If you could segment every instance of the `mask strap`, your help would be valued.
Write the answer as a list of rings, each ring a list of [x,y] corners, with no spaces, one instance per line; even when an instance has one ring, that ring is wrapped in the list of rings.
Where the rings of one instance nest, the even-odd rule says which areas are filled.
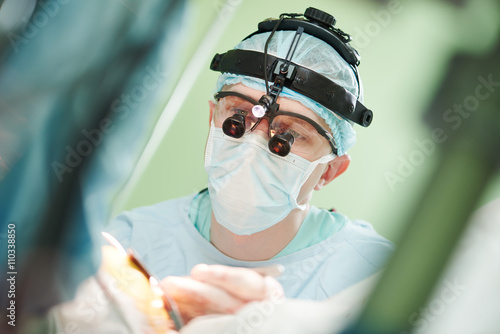
[[[315,161],[316,162],[321,163],[325,163],[329,162],[333,160],[337,157],[339,156],[335,155],[337,154],[331,153],[330,154],[323,156]]]

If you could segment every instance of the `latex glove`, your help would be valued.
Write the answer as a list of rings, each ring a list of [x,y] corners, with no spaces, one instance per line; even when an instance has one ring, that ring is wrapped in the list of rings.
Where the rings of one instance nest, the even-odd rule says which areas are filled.
[[[190,277],[167,277],[160,282],[162,286],[176,301],[185,323],[198,316],[213,314],[233,314],[249,302],[269,299],[276,300],[284,298],[283,288],[275,278],[268,276],[264,276],[251,269],[218,265],[211,265],[201,264],[193,267]]]

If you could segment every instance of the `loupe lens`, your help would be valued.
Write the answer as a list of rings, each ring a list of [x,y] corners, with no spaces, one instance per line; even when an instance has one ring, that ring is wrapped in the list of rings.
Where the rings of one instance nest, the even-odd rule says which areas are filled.
[[[289,133],[285,132],[285,133],[273,136],[270,140],[268,144],[268,146],[271,152],[281,156],[285,156],[289,154],[294,141],[294,137]]]
[[[236,114],[224,120],[223,124],[222,129],[223,127],[223,132],[227,135],[234,138],[240,138],[244,135],[246,127],[245,126],[245,116]]]

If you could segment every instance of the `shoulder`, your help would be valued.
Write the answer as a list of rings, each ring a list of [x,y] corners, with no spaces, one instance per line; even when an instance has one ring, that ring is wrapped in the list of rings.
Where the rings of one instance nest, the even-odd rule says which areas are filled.
[[[319,287],[324,293],[324,297],[330,296],[380,271],[388,261],[393,252],[395,247],[393,243],[384,237],[377,233],[371,224],[365,221],[357,220],[352,221],[347,218],[341,231],[332,237],[327,239],[323,242],[325,250],[329,253],[322,269],[321,274]]]
[[[318,243],[318,246],[329,254],[331,259],[337,259],[340,253],[342,256],[349,255],[350,261],[356,258],[373,266],[378,267],[385,262],[386,258],[391,254],[394,248],[394,244],[376,231],[370,223],[362,220],[351,220],[346,216],[337,212],[333,212],[322,210],[321,214],[322,232],[327,232],[326,226],[332,226],[335,228],[330,231],[329,237]]]
[[[184,211],[188,209],[189,205],[195,194],[190,194],[190,195],[179,198],[163,201],[152,205],[140,207],[134,209],[129,211],[126,211],[119,215],[117,218],[121,216],[127,216],[131,218],[138,219],[142,219],[146,218],[151,219],[165,219],[171,216],[172,211]]]
[[[184,197],[162,202],[149,206],[141,207],[121,213],[106,227],[106,232],[112,235],[126,248],[132,248],[139,254],[147,267],[154,273],[160,277],[170,274],[183,275],[187,274],[183,257],[182,241],[186,242],[189,238],[189,206],[195,194]],[[179,259],[173,263],[172,259]]]
[[[116,238],[126,247],[131,246],[131,240],[134,236],[159,233],[164,230],[170,229],[178,225],[182,225],[188,216],[189,205],[195,193],[187,196],[161,202],[148,206],[140,207],[127,211],[122,212],[107,225],[105,230]]]
[[[128,220],[135,221],[139,220],[156,221],[160,220],[162,221],[167,220],[171,217],[173,212],[179,212],[188,211],[189,205],[195,194],[192,194],[187,196],[179,198],[163,201],[152,205],[140,207],[120,213],[111,223],[118,220]]]
[[[339,264],[353,268],[371,268],[371,271],[380,269],[386,262],[392,253],[395,247],[393,243],[378,233],[369,222],[361,220],[351,220],[342,214],[329,212],[335,217],[335,221],[342,222],[342,228],[336,233],[322,242],[322,246],[329,254],[329,264],[338,267]]]
[[[346,233],[346,240],[347,244],[369,263],[376,267],[386,262],[388,256],[392,253],[395,247],[393,243],[379,234],[377,232],[370,223],[362,220],[354,220],[348,222],[345,227],[348,233]]]

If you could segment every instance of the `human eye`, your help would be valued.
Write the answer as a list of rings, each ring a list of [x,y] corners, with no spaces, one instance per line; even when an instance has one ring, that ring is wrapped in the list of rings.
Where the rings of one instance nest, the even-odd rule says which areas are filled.
[[[236,114],[246,117],[251,109],[251,105],[250,107],[245,104],[245,101],[233,96],[226,96],[220,100],[219,107],[219,112],[222,117],[227,118],[232,116]]]
[[[232,107],[230,112],[232,117],[235,114],[243,116],[245,119],[245,125],[247,130],[250,130],[255,123],[257,122],[257,118],[255,117],[251,111],[251,109],[253,105],[249,103],[244,103],[246,104],[241,104]]]
[[[248,114],[248,110],[240,108],[233,108],[232,107],[231,112],[234,116],[234,114],[238,114],[243,116],[247,116]]]
[[[279,116],[275,118],[271,127],[271,131],[273,135],[277,135],[285,133],[291,134],[294,138],[294,142],[307,141],[307,133],[301,124],[300,125],[300,120],[285,116]]]
[[[246,116],[252,115],[251,111],[253,106],[253,104],[239,97],[235,96],[231,96],[227,98],[230,100],[231,111],[233,114],[237,114],[241,115]]]

